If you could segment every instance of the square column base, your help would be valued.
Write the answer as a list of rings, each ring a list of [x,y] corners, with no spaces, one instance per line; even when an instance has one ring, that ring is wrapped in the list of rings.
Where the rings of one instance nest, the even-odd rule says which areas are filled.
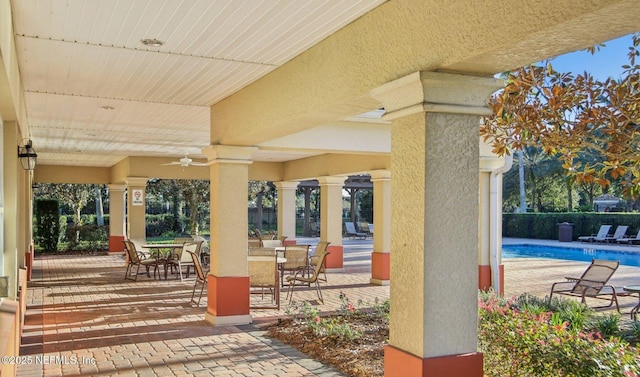
[[[478,277],[479,279],[478,286],[480,290],[484,291],[488,291],[492,286],[492,280],[491,265],[479,265],[479,273]],[[499,295],[504,296],[504,265],[500,264],[499,266],[499,270],[501,285],[500,283]]]
[[[207,278],[207,320],[212,323],[219,324],[240,324],[239,320],[244,324],[251,323],[251,317],[249,313],[250,299],[249,295],[250,291],[250,284],[248,276],[234,277],[218,277],[210,274]]]
[[[371,283],[378,285],[390,285],[390,253],[376,252],[374,251],[371,256],[371,266],[372,274]]]
[[[252,323],[253,319],[251,315],[226,316],[215,316],[207,312],[205,315],[205,321],[215,326],[229,326],[244,325]]]
[[[331,253],[326,256],[325,264],[325,268],[328,270],[342,269],[344,265],[343,260],[343,246],[329,245],[326,250]]]
[[[473,353],[426,358],[420,358],[416,356],[389,345],[384,348],[384,377],[416,377],[420,376],[425,377],[483,377],[483,357],[482,353],[475,352]]]
[[[124,245],[122,241],[126,238],[123,236],[109,236],[109,251],[110,253],[115,252],[124,252]]]

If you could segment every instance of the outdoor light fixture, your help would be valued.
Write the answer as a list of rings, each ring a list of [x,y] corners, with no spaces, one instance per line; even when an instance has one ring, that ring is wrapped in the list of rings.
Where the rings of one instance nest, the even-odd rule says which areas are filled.
[[[37,153],[33,148],[31,139],[24,139],[20,142],[24,144],[22,146],[18,145],[18,157],[21,163],[24,170],[34,170],[36,166],[37,162]]]

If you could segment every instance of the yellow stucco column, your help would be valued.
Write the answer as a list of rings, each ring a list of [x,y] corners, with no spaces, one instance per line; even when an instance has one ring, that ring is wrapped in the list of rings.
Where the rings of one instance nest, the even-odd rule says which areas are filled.
[[[285,241],[290,244],[294,244],[296,239],[296,192],[299,182],[290,181],[274,182],[278,192],[278,216],[277,220],[278,224],[278,234],[280,237],[285,236],[287,237]]]
[[[18,257],[18,244],[20,240],[18,237],[18,228],[23,225],[21,222],[24,217],[20,214],[21,208],[19,200],[20,178],[22,169],[17,157],[17,149],[19,138],[19,131],[17,122],[0,122],[2,135],[1,141],[3,145],[2,174],[2,197],[0,205],[3,212],[0,216],[3,216],[2,244],[0,264],[0,276],[9,276],[8,299],[16,300],[17,296],[18,270],[19,266]]]
[[[251,323],[252,319],[249,313],[249,283],[247,257],[248,227],[247,195],[248,187],[248,165],[252,163],[251,156],[257,148],[214,145],[203,150],[210,164],[210,216],[211,220],[210,257],[210,269],[207,286],[208,308],[204,319],[215,325],[231,325]]]
[[[109,194],[109,252],[124,252],[124,247],[122,241],[125,237],[125,200],[126,186],[119,184],[108,184]]]
[[[33,208],[34,204],[33,191],[33,171],[29,171],[24,173],[24,189],[22,190],[24,195],[22,214],[23,224],[21,233],[22,235],[22,239],[19,246],[19,250],[22,255],[19,256],[19,267],[25,267],[27,281],[31,280],[34,257],[35,250],[34,249],[33,224]]]
[[[391,172],[387,170],[370,171],[371,180],[373,184],[373,218],[374,230],[373,237],[372,272],[371,283],[377,285],[389,285],[390,281],[390,262],[391,240]]]
[[[480,290],[487,290],[492,288],[501,295],[504,293],[504,268],[501,257],[502,249],[502,188],[503,174],[511,168],[513,159],[509,156],[501,158],[491,152],[492,147],[480,139],[480,164],[479,197],[480,212],[479,216],[479,241],[478,264],[479,278],[478,285]]]
[[[127,235],[129,239],[133,239],[142,240],[146,239],[146,223],[145,196],[148,177],[127,177],[126,181],[127,185]]]
[[[330,253],[326,258],[326,268],[332,270],[342,270],[344,265],[343,260],[342,231],[342,211],[343,207],[342,198],[342,191],[346,177],[327,176],[318,178],[320,189],[320,235],[321,241],[331,242],[327,249]]]
[[[394,278],[391,286],[390,343],[385,349],[385,376],[483,377],[482,354],[477,352],[478,212],[479,151],[478,140],[479,115],[488,114],[485,99],[502,85],[497,79],[435,72],[417,72],[372,90],[371,95],[382,102],[386,110],[385,118],[392,121],[392,203],[391,274]]]

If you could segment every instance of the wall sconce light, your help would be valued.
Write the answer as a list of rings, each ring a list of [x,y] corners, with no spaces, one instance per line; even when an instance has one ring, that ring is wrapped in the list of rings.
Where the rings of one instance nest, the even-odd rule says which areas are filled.
[[[22,146],[18,145],[18,157],[21,163],[24,170],[34,170],[36,166],[37,162],[37,153],[33,148],[31,139],[24,139],[20,142],[23,144]]]

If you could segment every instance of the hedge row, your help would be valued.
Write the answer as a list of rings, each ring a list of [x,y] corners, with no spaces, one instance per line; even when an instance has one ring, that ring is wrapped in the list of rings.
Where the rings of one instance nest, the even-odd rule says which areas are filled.
[[[573,224],[572,234],[573,240],[577,240],[579,236],[595,234],[597,233],[601,225],[612,225],[611,234],[618,225],[625,225],[629,226],[627,234],[634,237],[640,229],[640,214],[636,213],[583,213],[573,212],[571,213],[547,213],[503,214],[503,236],[507,237],[541,239],[558,239],[559,224],[567,222]]]

